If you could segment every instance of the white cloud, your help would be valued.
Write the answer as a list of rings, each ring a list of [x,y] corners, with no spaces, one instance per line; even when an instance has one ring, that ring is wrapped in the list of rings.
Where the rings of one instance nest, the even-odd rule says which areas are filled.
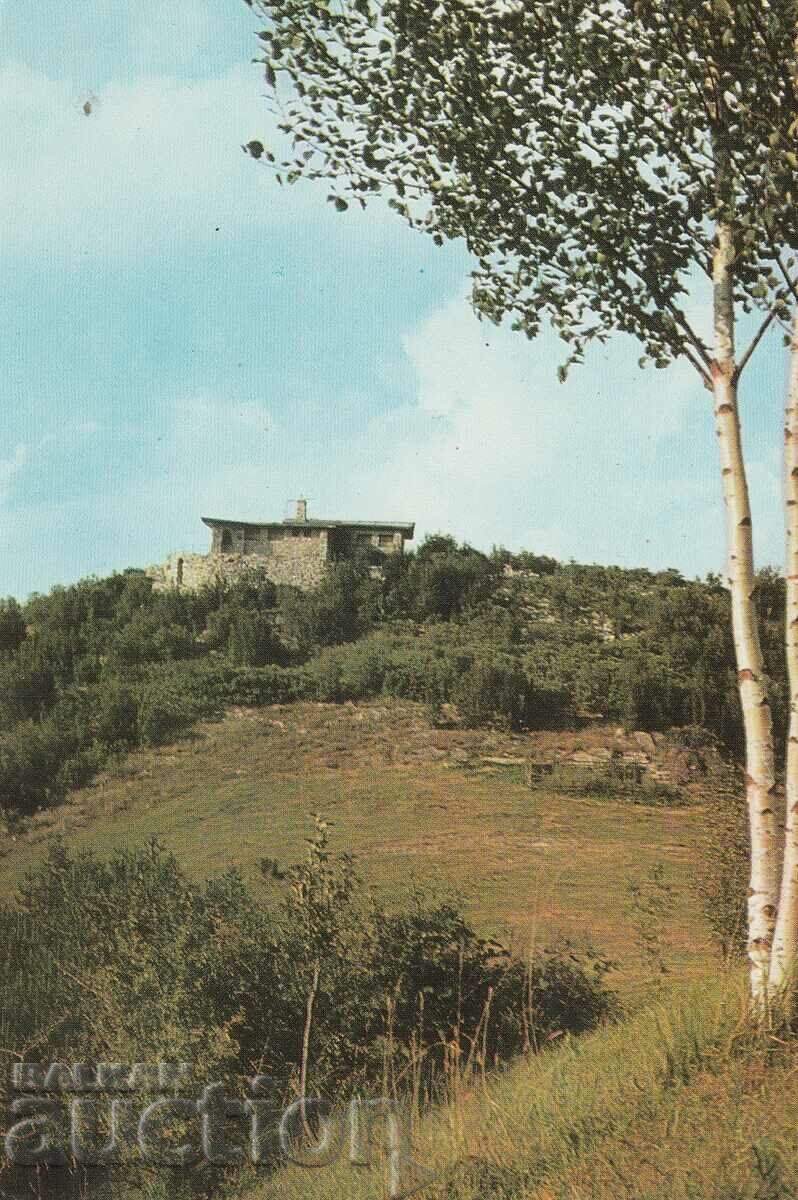
[[[151,450],[149,476],[135,481],[123,502],[135,510],[143,528],[150,530],[149,540],[153,553],[164,556],[173,549],[205,550],[208,535],[200,522],[200,516],[228,516],[248,520],[266,519],[270,513],[278,515],[284,500],[280,489],[274,489],[273,468],[288,470],[285,431],[280,429],[269,407],[265,403],[233,401],[219,395],[201,394],[181,397],[171,408],[161,436]]]
[[[18,444],[10,458],[0,460],[0,501],[4,500],[9,491],[12,480],[24,467],[28,459],[28,450],[26,445]]]
[[[351,509],[372,509],[418,518],[421,532],[445,528],[486,547],[496,541],[589,560],[678,563],[695,570],[707,546],[690,547],[692,507],[714,502],[715,452],[709,403],[691,368],[679,365],[664,372],[639,372],[634,345],[624,338],[592,354],[585,367],[573,371],[566,386],[556,382],[555,367],[564,355],[562,345],[548,333],[532,344],[510,331],[479,323],[459,297],[437,312],[404,341],[418,380],[417,403],[372,423],[360,445],[357,481],[343,485]],[[684,437],[701,437],[701,453],[684,456]]]
[[[342,221],[323,200],[329,187],[304,183],[280,189],[264,167],[243,153],[240,145],[256,137],[273,145],[277,136],[256,65],[235,68],[220,77],[190,81],[148,77],[127,84],[111,84],[97,95],[76,93],[70,84],[55,81],[21,64],[0,70],[0,124],[5,132],[0,147],[0,248],[8,253],[46,253],[61,261],[95,254],[139,260],[200,236],[207,240],[255,235],[272,226],[296,233],[298,223],[306,212],[317,226]],[[367,242],[380,236],[388,215],[375,203],[359,226],[359,236]],[[90,99],[91,114],[83,114],[84,100]],[[390,228],[399,224],[390,214]]]
[[[53,81],[22,66],[6,68],[0,76],[0,118],[4,130],[0,191],[2,243],[9,249],[20,250],[29,245],[72,257],[98,251],[146,254],[152,246],[203,224],[210,230],[234,219],[238,225],[249,204],[255,204],[259,180],[239,149],[242,131],[266,115],[258,104],[257,82],[241,70],[221,79],[186,85],[167,80],[146,80],[130,86],[114,85],[94,100],[89,117],[68,84]]]

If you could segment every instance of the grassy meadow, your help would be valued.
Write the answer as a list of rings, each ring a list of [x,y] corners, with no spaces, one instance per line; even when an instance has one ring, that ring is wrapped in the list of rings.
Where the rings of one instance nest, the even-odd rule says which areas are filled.
[[[59,808],[39,813],[0,859],[0,894],[8,895],[54,836],[63,836],[73,849],[90,848],[101,854],[157,836],[192,875],[203,878],[235,865],[247,878],[260,878],[259,862],[266,856],[284,864],[299,859],[315,811],[333,822],[333,848],[355,854],[360,872],[379,888],[394,892],[417,880],[457,891],[481,933],[499,936],[520,953],[556,933],[593,944],[619,965],[609,981],[626,996],[644,993],[648,974],[636,940],[636,920],[627,895],[630,881],[645,882],[653,868],[661,864],[664,882],[673,889],[673,910],[662,931],[666,963],[681,976],[696,977],[708,968],[711,951],[698,911],[694,886],[696,847],[704,819],[700,805],[672,808],[630,804],[627,799],[584,798],[526,786],[519,771],[483,760],[546,756],[554,746],[575,747],[608,738],[610,732],[511,734],[434,728],[419,705],[390,702],[353,705],[304,704],[233,710],[222,722],[202,725],[195,734],[170,746],[135,752]]]

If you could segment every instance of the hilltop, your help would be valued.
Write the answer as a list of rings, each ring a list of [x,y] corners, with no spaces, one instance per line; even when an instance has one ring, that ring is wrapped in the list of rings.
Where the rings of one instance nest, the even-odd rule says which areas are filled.
[[[688,582],[675,573],[561,564],[540,556],[497,551],[488,556],[439,535],[428,539],[415,554],[391,556],[376,579],[366,558],[332,565],[312,593],[275,585],[255,575],[198,589],[158,591],[142,572],[132,571],[35,596],[22,606],[12,599],[0,604],[0,804],[9,822],[54,804],[128,749],[171,741],[199,719],[218,716],[231,705],[308,700],[336,702],[384,697],[421,702],[435,722],[455,716],[464,726],[525,729],[577,726],[586,720],[604,718],[647,733],[687,726],[703,728],[733,755],[739,751],[740,725],[726,593],[716,579]],[[771,572],[761,573],[759,590],[777,728],[784,724],[781,580]]]

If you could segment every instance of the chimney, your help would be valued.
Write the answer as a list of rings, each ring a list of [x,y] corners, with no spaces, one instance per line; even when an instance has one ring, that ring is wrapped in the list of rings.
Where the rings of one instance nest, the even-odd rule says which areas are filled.
[[[307,499],[300,499],[296,501],[296,515],[295,520],[304,522],[307,521]]]

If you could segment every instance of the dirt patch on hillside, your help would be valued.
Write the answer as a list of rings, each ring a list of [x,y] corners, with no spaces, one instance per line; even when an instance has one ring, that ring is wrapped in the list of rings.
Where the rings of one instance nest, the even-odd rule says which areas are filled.
[[[612,763],[639,767],[640,774],[685,790],[698,801],[707,788],[730,783],[734,775],[718,749],[709,738],[701,746],[686,745],[679,730],[665,734],[626,730],[600,721],[577,730],[554,730],[511,733],[498,730],[464,729],[454,721],[444,726],[432,724],[420,705],[408,703],[347,703],[343,704],[307,703],[254,709],[235,707],[227,718],[252,724],[275,745],[275,772],[328,768],[332,770],[371,765],[377,768],[415,766],[432,763],[491,773],[513,766],[571,763],[598,770]]]
[[[126,810],[125,781],[152,779],[155,787],[165,768],[174,770],[202,744],[224,736],[229,742],[222,778],[233,779],[246,773],[253,754],[253,739],[258,743],[255,755],[266,778],[357,772],[423,771],[444,768],[487,776],[505,775],[509,767],[520,773],[563,763],[599,773],[610,764],[631,766],[644,776],[676,788],[686,799],[699,803],[710,789],[730,782],[730,770],[711,743],[698,749],[683,745],[679,736],[626,731],[608,723],[589,724],[578,730],[552,730],[523,733],[461,728],[454,720],[446,726],[433,725],[421,704],[391,701],[337,704],[313,703],[232,708],[221,723],[207,723],[181,742],[154,750],[135,752],[58,807],[37,812],[0,846],[0,856],[13,853],[15,846],[90,826],[94,820]]]

